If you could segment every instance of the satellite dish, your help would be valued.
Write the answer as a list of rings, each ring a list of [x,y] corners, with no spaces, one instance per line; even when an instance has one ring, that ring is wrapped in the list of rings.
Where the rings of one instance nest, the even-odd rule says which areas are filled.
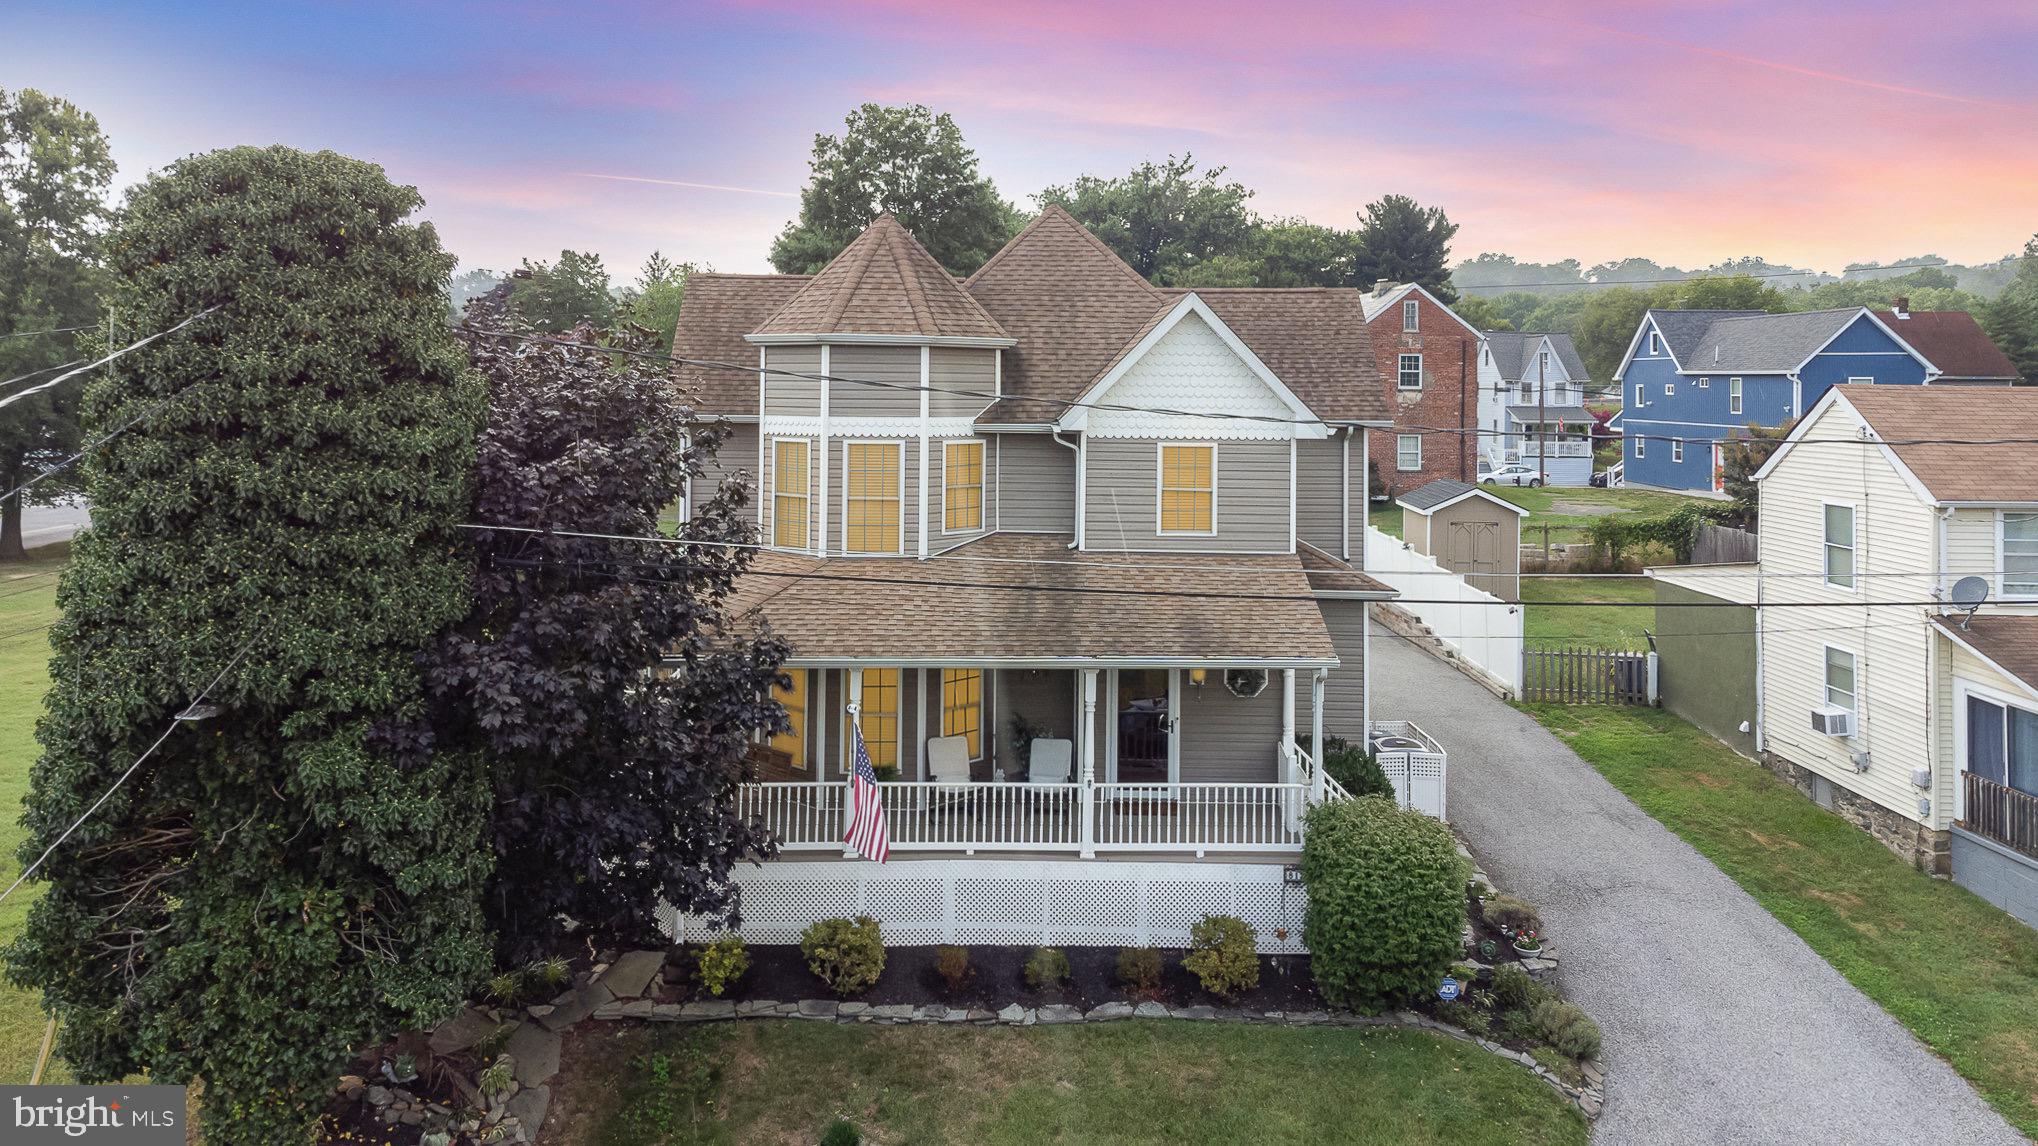
[[[1950,599],[1953,606],[1965,610],[1967,615],[1960,624],[1964,631],[1973,615],[1986,600],[1989,593],[1989,583],[1985,577],[1971,575],[1960,578],[1951,588]]]

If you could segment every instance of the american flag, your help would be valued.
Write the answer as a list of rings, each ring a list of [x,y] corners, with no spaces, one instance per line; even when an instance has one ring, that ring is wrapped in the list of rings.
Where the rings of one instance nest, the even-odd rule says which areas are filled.
[[[853,750],[853,766],[850,787],[851,799],[850,820],[845,842],[865,857],[881,864],[887,861],[889,850],[887,825],[875,771],[867,751],[859,721],[852,720]]]

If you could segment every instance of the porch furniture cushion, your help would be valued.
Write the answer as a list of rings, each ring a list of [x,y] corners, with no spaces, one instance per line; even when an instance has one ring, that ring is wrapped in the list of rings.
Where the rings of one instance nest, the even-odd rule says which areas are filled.
[[[930,780],[941,783],[966,784],[972,782],[967,738],[963,736],[933,737],[927,743],[927,765]]]
[[[1028,779],[1030,783],[1066,783],[1070,781],[1072,762],[1072,741],[1067,739],[1047,738],[1036,738],[1029,744]]]

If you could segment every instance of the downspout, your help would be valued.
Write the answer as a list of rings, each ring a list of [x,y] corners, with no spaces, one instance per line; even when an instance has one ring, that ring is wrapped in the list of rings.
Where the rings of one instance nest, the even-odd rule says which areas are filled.
[[[1061,438],[1061,429],[1057,427],[1050,429],[1051,440],[1070,449],[1075,453],[1076,478],[1075,487],[1076,492],[1074,538],[1067,548],[1074,550],[1082,548],[1085,538],[1086,494],[1084,468],[1084,449],[1082,444],[1069,442]]]

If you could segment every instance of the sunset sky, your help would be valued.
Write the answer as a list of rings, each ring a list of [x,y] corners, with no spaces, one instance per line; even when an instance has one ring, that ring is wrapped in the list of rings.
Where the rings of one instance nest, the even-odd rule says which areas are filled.
[[[1646,258],[1689,266],[1747,254],[1824,269],[1933,252],[1963,263],[2014,252],[2038,224],[2038,4],[1930,2],[1397,4],[1155,2],[850,0],[828,3],[337,4],[73,3],[11,5],[0,47],[0,87],[33,86],[68,97],[100,116],[128,183],[185,154],[241,143],[329,148],[374,161],[423,192],[445,242],[469,266],[502,268],[570,246],[600,252],[624,279],[652,248],[729,271],[765,270],[769,240],[795,212],[812,140],[860,101],[919,102],[953,113],[1001,191],[1029,211],[1041,186],[1187,150],[1257,190],[1256,210],[1346,226],[1365,202],[1395,191],[1444,207],[1461,226],[1453,257],[1500,250],[1524,260]]]

